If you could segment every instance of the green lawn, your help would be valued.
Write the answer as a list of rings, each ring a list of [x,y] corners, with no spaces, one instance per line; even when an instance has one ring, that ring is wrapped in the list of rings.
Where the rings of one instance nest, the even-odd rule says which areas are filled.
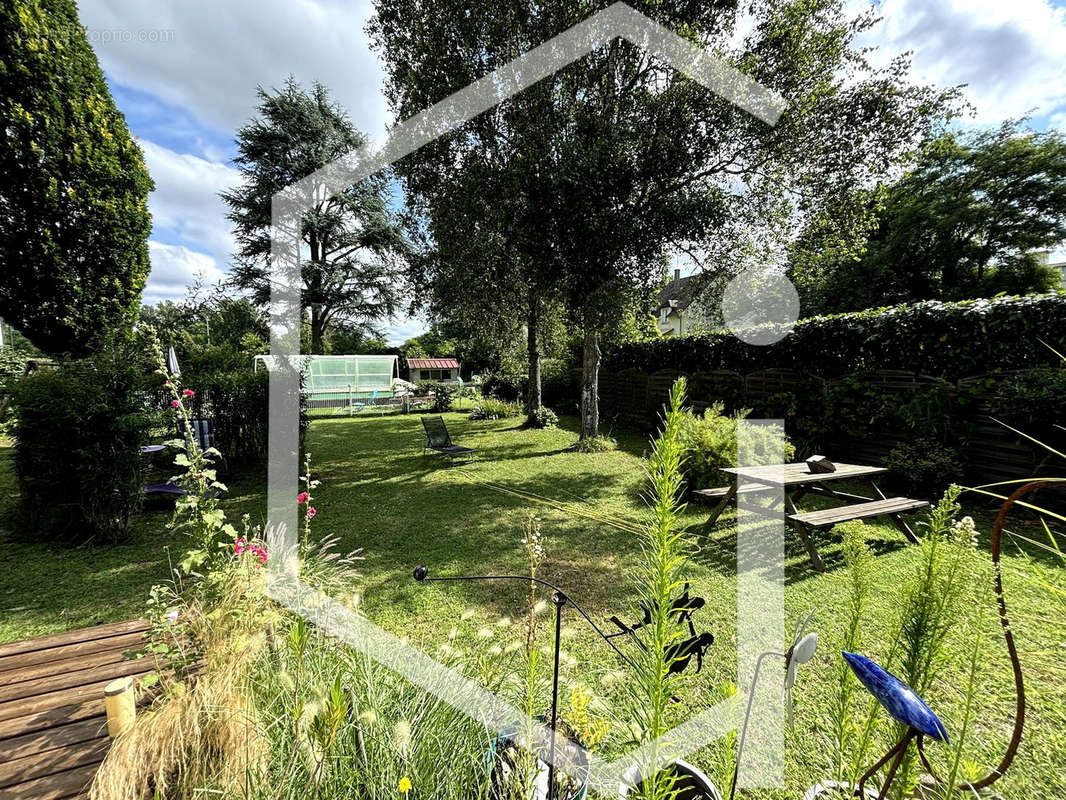
[[[346,547],[364,549],[359,592],[369,618],[428,647],[441,640],[468,607],[486,625],[523,614],[521,586],[477,584],[418,585],[410,577],[412,566],[424,562],[437,574],[523,570],[522,529],[527,512],[536,510],[548,537],[548,557],[541,577],[562,585],[598,619],[625,614],[630,603],[629,568],[640,555],[633,533],[573,512],[579,507],[600,518],[610,515],[638,522],[648,517],[639,497],[643,484],[641,456],[648,446],[646,436],[614,432],[620,448],[611,453],[581,454],[564,451],[575,438],[571,420],[563,430],[526,431],[514,420],[474,423],[461,414],[445,415],[456,442],[479,448],[479,458],[468,466],[446,470],[438,456],[422,455],[423,436],[417,415],[319,418],[312,423],[308,440],[318,478],[316,532],[338,535]],[[167,578],[167,554],[183,546],[165,527],[167,513],[157,511],[140,516],[132,545],[74,550],[0,539],[0,641],[137,615],[149,584]],[[1066,766],[1065,620],[1051,586],[1066,586],[1066,575],[1057,563],[1036,553],[1024,560],[1009,546],[1004,574],[1030,693],[1029,724],[1019,760],[998,789],[1005,797],[1056,797]],[[819,654],[804,672],[796,704],[796,729],[788,736],[788,797],[796,797],[821,772],[827,758],[823,711],[832,692],[842,626],[836,598],[845,588],[838,539],[829,531],[818,540],[829,571],[813,573],[797,536],[787,538],[786,603],[789,618],[814,610],[814,627],[823,636]],[[694,506],[685,517],[697,547],[690,570],[695,593],[708,599],[697,624],[716,635],[702,672],[690,678],[683,701],[694,710],[715,703],[735,678],[735,526],[729,513],[711,530],[705,530],[706,509]],[[871,656],[883,655],[896,616],[900,582],[914,566],[918,552],[889,524],[871,526],[878,565],[873,613],[864,632]],[[979,720],[981,736],[972,758],[985,768],[998,760],[1010,728],[1011,687],[1004,649],[990,612]],[[616,667],[603,645],[572,619],[566,638],[568,675],[597,687],[599,676]],[[262,475],[232,481],[227,511],[263,516]],[[951,731],[961,701],[948,678],[931,699]],[[9,530],[19,507],[10,468],[1,471]],[[710,748],[698,757],[726,785],[722,759]],[[567,504],[568,510],[531,501],[529,494]],[[990,513],[976,508],[973,512],[987,535]],[[952,643],[960,661],[967,643]],[[1037,529],[1019,520],[1014,530]]]

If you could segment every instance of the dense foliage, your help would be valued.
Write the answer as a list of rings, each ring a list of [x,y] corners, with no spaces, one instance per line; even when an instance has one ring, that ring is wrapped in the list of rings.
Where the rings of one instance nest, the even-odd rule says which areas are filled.
[[[984,374],[999,368],[1010,369],[1054,363],[1055,357],[1039,340],[1055,343],[1066,342],[1066,293],[945,303],[933,301],[801,320],[791,334],[776,344],[764,347],[748,345],[730,335],[718,334],[666,338],[621,346],[608,360],[609,369],[639,368],[649,372],[661,369],[677,369],[688,373],[724,369],[745,373],[768,368],[784,368],[828,378],[864,370],[900,369],[949,379]]]
[[[215,447],[230,464],[253,464],[265,462],[268,450],[269,424],[269,373],[264,369],[254,372],[249,366],[239,370],[210,372],[194,377],[190,375],[186,382],[188,386],[195,387],[196,395],[187,402],[194,417],[206,417],[211,419]]]
[[[872,14],[853,20],[837,0],[792,4],[757,2],[744,7],[683,1],[633,3],[633,7],[781,95],[787,111],[771,125],[676,70],[653,49],[613,36],[582,58],[423,147],[397,164],[410,203],[429,233],[428,260],[437,285],[460,286],[478,303],[536,312],[546,296],[561,299],[572,321],[584,334],[581,438],[595,436],[599,426],[597,389],[603,331],[634,306],[634,298],[662,280],[670,253],[695,248],[723,254],[722,269],[732,266],[753,238],[745,223],[771,230],[784,224],[798,199],[831,197],[888,169],[906,148],[917,143],[952,95],[916,86],[907,79],[907,57],[898,57],[882,69],[874,68],[853,41],[873,20]],[[386,96],[397,119],[411,116],[599,11],[606,3],[522,3],[471,9],[469,3],[438,3],[431,15],[415,0],[377,0],[369,33],[386,61]],[[534,315],[529,317],[531,399],[537,380]]]
[[[122,542],[128,535],[133,515],[141,506],[143,457],[139,448],[146,443],[153,420],[145,405],[147,364],[143,346],[124,340],[107,346],[90,359],[62,364],[19,379],[12,388],[15,417],[16,466],[21,492],[21,520],[26,533],[40,538],[72,544]]]
[[[270,251],[271,197],[297,181],[366,144],[366,137],[355,129],[345,112],[331,100],[325,87],[316,83],[308,93],[291,78],[279,92],[259,91],[258,117],[237,131],[237,164],[243,183],[223,194],[239,247],[232,279],[237,288],[250,291],[255,302],[264,307],[270,298],[269,265]],[[315,204],[301,219],[301,242],[308,256],[302,265],[301,303],[310,313],[310,353],[324,354],[330,326],[337,323],[365,327],[393,314],[397,302],[395,274],[408,249],[404,232],[388,204],[390,195],[387,179],[379,174]]]
[[[151,225],[146,198],[153,187],[140,151],[114,103],[71,0],[16,0],[0,5],[0,79],[4,87],[0,110],[0,172],[4,177],[0,198],[0,315],[46,353],[82,356],[94,351],[107,331],[132,324],[150,268],[147,243]]]
[[[1053,250],[1066,239],[1066,135],[1055,131],[1036,133],[1009,122],[995,130],[966,134],[951,131],[933,138],[922,147],[909,171],[894,183],[840,199],[840,206],[814,218],[792,249],[790,276],[799,290],[806,314],[831,313],[930,299],[952,300],[1045,291],[1060,286],[1059,272],[1041,261],[1038,252]],[[853,251],[841,246],[840,228],[854,215],[866,215],[870,231],[868,240]]]
[[[493,420],[519,417],[522,412],[522,404],[514,402],[509,402],[490,396],[486,396],[477,401],[470,413],[470,420]]]
[[[792,460],[795,450],[790,442],[780,440],[771,428],[743,423],[750,412],[745,409],[726,415],[721,404],[714,404],[701,415],[687,409],[681,420],[679,433],[682,450],[681,466],[687,490],[691,491],[727,485],[736,478],[720,470],[738,466],[738,452],[751,455],[750,464],[781,463],[783,454],[785,462]]]

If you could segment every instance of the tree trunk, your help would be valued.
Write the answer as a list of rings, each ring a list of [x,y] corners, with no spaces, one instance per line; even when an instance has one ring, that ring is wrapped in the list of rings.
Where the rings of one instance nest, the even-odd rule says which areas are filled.
[[[539,348],[539,302],[533,290],[529,294],[527,329],[528,383],[526,409],[529,415],[542,408],[541,359]]]
[[[601,356],[598,332],[591,327],[587,327],[584,333],[583,361],[581,395],[581,426],[580,439],[584,440],[598,435],[599,416],[598,403],[598,381]]]
[[[315,355],[324,355],[325,320],[320,306],[314,305],[311,309],[311,353]]]

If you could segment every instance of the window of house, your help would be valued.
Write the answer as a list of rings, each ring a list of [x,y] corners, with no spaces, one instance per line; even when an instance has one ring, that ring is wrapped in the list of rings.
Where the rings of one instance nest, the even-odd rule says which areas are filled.
[[[445,370],[440,370],[440,380],[451,380],[451,371],[447,369],[443,369]]]

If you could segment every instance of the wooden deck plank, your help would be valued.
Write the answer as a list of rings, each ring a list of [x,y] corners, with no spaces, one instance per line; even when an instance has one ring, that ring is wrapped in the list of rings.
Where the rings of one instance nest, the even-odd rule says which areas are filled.
[[[26,696],[0,703],[0,721],[21,717],[31,717],[56,708],[79,703],[87,699],[100,700],[104,688],[113,678],[128,675],[136,677],[142,676],[152,670],[149,662],[142,660],[123,663],[123,669],[110,672],[97,681],[34,696]]]
[[[96,772],[99,765],[96,763],[73,768],[56,774],[16,784],[4,789],[3,800],[62,800],[84,793],[88,788]]]
[[[102,713],[90,718],[38,731],[0,740],[0,763],[23,758],[27,756],[106,737],[106,716]]]
[[[4,689],[28,681],[80,672],[128,660],[125,656],[126,648],[102,651],[98,653],[56,659],[5,672],[0,672],[0,698]]]
[[[4,682],[7,672],[60,659],[93,655],[102,652],[121,652],[125,650],[138,648],[143,641],[145,631],[136,631],[126,634],[106,637],[98,640],[89,640],[66,645],[14,654],[0,658],[0,683]]]
[[[147,623],[138,620],[83,629],[0,646],[0,797],[4,800],[79,800],[85,798],[94,775],[109,748],[103,698],[104,687],[117,677],[147,675],[153,668],[152,659],[126,660],[123,652],[140,646]],[[141,702],[150,695],[143,692]]]
[[[106,756],[110,741],[106,737],[100,738],[0,763],[0,790],[17,789],[17,785],[49,777],[73,768],[91,765],[98,766]],[[73,791],[77,791],[82,787],[78,787]]]
[[[60,674],[55,674],[0,686],[0,709],[5,708],[11,701],[40,698],[52,693],[85,685],[96,684],[102,681],[106,682],[119,677],[150,671],[151,661],[144,659],[125,659],[78,670],[73,670]],[[0,719],[8,718],[0,710]]]
[[[0,645],[0,657],[22,653],[48,649],[78,642],[93,641],[138,631],[148,630],[148,623],[142,619],[123,622],[106,624],[87,628],[59,633],[35,639],[12,642]]]
[[[54,707],[40,712],[13,717],[5,720],[0,720],[0,741],[23,735],[42,731],[72,722],[81,721],[100,716],[103,712],[102,703],[98,697],[92,696],[71,703],[67,705]]]

